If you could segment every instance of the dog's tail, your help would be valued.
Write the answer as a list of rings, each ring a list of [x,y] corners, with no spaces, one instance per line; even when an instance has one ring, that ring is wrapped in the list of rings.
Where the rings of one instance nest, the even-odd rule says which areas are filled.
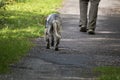
[[[59,38],[61,38],[60,29],[61,25],[60,27],[60,22],[56,20],[54,20],[53,23],[53,28],[55,33],[55,37],[56,36]]]

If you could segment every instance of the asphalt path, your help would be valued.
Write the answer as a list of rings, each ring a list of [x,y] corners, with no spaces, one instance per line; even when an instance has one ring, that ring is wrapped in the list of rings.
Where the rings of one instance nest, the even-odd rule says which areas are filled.
[[[53,48],[49,49],[45,49],[45,42],[43,38],[38,38],[34,41],[33,41],[36,46],[31,49],[27,56],[22,59],[21,61],[16,64],[14,64],[10,65],[12,72],[5,75],[0,75],[0,80],[95,80],[99,74],[100,73],[94,73],[93,70],[95,67],[102,66],[120,66],[120,17],[119,13],[120,7],[120,2],[117,0],[102,0],[99,7],[98,19],[97,21],[96,34],[94,35],[89,35],[86,33],[80,32],[79,29],[78,25],[79,21],[79,1],[77,0],[65,0],[64,4],[63,2],[63,7],[58,11],[60,11],[63,23],[62,34],[62,38],[59,46],[60,50],[55,52]],[[104,3],[108,2],[108,4]]]

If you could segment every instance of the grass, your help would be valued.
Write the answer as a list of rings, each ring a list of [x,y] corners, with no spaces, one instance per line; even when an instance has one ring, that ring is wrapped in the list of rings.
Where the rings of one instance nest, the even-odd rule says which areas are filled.
[[[9,69],[9,67],[8,66],[13,63],[14,63],[20,59],[21,57],[25,56],[25,53],[29,50],[30,44],[30,42],[28,41],[26,41],[26,39],[17,38],[19,39],[13,38],[0,38],[1,45],[2,45],[4,46],[0,46],[0,72],[3,73],[8,71]]]
[[[51,13],[55,13],[57,12],[56,10],[60,5],[62,1],[63,0],[16,0],[19,1],[11,5],[8,5],[6,9],[8,10],[0,10],[0,73],[8,72],[9,68],[9,65],[14,63],[21,59],[22,57],[26,55],[29,50],[32,46],[32,44],[30,40],[31,38],[35,38],[43,36],[44,30],[44,25],[46,16]],[[23,2],[24,1],[26,2]]]
[[[99,80],[120,80],[120,67],[112,67],[108,66],[110,67],[99,67],[95,69],[95,71],[100,73],[101,75],[99,78]]]

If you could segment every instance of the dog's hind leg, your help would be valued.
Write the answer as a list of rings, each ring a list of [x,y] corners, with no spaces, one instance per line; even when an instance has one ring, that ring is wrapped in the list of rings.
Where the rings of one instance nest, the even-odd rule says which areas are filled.
[[[53,48],[54,44],[54,35],[52,33],[51,38],[51,45]]]
[[[58,51],[59,50],[58,46],[60,42],[60,38],[57,38],[55,44],[55,51]]]
[[[46,49],[50,49],[50,42],[48,33],[47,32],[45,37],[46,41]]]
[[[47,41],[46,49],[50,49],[50,42],[49,38],[45,41]]]
[[[50,42],[48,33],[48,29],[46,27],[45,31],[45,35],[46,45],[46,49],[50,49]]]

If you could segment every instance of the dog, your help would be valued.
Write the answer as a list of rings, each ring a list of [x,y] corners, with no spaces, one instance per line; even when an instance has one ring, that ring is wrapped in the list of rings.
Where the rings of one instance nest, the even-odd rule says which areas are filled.
[[[62,23],[60,15],[56,13],[52,13],[54,14],[51,14],[47,17],[45,23],[46,21],[45,28],[45,33],[46,47],[48,49],[50,49],[50,46],[54,47],[56,52],[57,51],[59,50],[58,46],[60,42],[61,37],[61,33]]]

